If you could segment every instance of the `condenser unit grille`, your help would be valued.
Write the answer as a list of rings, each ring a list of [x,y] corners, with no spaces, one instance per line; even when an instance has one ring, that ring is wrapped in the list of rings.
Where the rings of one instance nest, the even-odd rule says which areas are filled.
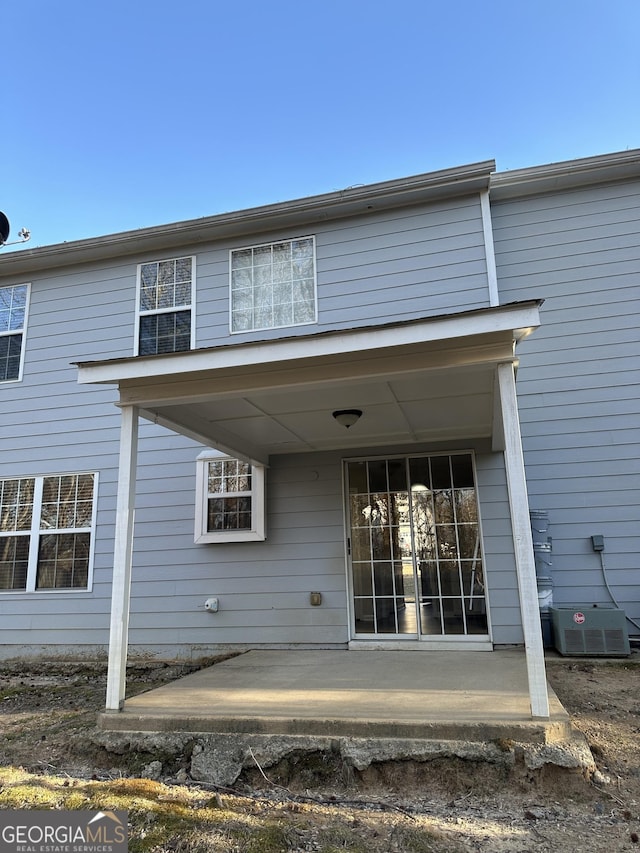
[[[577,656],[626,656],[630,654],[630,649],[626,624],[626,616],[622,610],[611,608],[578,605],[574,607],[550,608],[554,633],[555,647],[562,655]]]
[[[628,637],[626,631],[618,630],[604,630],[606,648],[610,649],[612,654],[628,655],[630,652]]]

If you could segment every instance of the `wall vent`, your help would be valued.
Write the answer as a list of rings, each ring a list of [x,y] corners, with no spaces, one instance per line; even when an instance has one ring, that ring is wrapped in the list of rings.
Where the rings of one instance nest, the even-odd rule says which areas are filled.
[[[568,656],[628,656],[630,651],[625,612],[613,607],[598,605],[573,605],[550,608],[554,636],[555,648],[560,654]]]

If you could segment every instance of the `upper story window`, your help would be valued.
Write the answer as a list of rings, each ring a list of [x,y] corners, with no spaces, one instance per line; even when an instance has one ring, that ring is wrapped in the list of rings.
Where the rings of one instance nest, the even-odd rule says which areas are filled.
[[[37,591],[67,589],[90,589],[91,582],[97,474],[84,473],[31,477],[0,480],[0,591]]]
[[[29,296],[29,284],[0,287],[0,382],[9,381],[19,381],[22,376],[22,366],[24,358],[24,342],[26,327]]]
[[[230,304],[230,327],[232,333],[261,330],[313,323],[317,321],[316,299],[315,237],[304,237],[295,239],[234,250],[230,254],[231,293]]]
[[[194,310],[195,292],[195,256],[143,263],[138,266],[138,314],[136,344],[136,355],[147,355],[188,351],[195,346]]]
[[[207,451],[198,458],[196,478],[196,518],[195,543],[251,541],[265,540],[265,501],[264,496],[265,484],[264,467],[228,457],[212,456]]]

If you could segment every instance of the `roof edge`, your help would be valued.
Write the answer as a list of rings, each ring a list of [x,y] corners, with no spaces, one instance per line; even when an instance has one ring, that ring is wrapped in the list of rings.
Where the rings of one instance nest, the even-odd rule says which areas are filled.
[[[104,359],[71,362],[81,372],[95,372],[111,374],[116,367],[133,369],[134,373],[154,375],[159,372],[171,373],[171,364],[206,361],[207,368],[220,366],[229,353],[274,352],[278,348],[297,347],[309,352],[312,345],[335,342],[338,350],[350,337],[392,335],[400,330],[423,330],[418,337],[421,342],[431,339],[423,331],[428,327],[434,327],[446,323],[475,322],[484,323],[487,331],[498,331],[502,329],[500,318],[518,316],[519,325],[511,328],[516,342],[527,336],[539,323],[539,310],[545,300],[539,298],[517,301],[496,306],[488,306],[443,314],[431,315],[404,320],[340,329],[315,330],[304,335],[236,342],[228,342],[181,352],[140,356],[123,356]],[[84,379],[79,375],[79,382],[115,382],[111,379]],[[264,357],[260,356],[255,363],[265,363]]]
[[[491,173],[495,171],[495,161],[488,160],[476,163],[368,185],[357,185],[333,192],[220,214],[90,238],[11,252],[0,256],[0,275],[26,274],[35,271],[159,250],[166,251],[174,248],[288,227],[308,225],[313,222],[346,217],[443,198],[473,193],[488,188]]]
[[[490,182],[490,190],[492,199],[514,198],[529,195],[574,188],[600,183],[624,180],[630,178],[640,178],[640,148],[631,150],[531,167],[510,171],[493,173]]]

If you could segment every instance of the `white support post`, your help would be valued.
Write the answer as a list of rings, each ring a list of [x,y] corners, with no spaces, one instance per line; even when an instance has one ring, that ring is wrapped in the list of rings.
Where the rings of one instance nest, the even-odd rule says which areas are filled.
[[[514,366],[511,362],[497,365],[498,380],[505,439],[504,456],[511,517],[522,622],[524,637],[529,689],[532,717],[542,719],[549,719],[549,704],[533,548],[526,480],[517,403]]]
[[[118,478],[116,519],[110,631],[106,705],[107,711],[119,711],[123,708],[126,684],[126,664],[127,658],[134,515],[138,430],[138,409],[134,406],[124,406],[122,410]]]

